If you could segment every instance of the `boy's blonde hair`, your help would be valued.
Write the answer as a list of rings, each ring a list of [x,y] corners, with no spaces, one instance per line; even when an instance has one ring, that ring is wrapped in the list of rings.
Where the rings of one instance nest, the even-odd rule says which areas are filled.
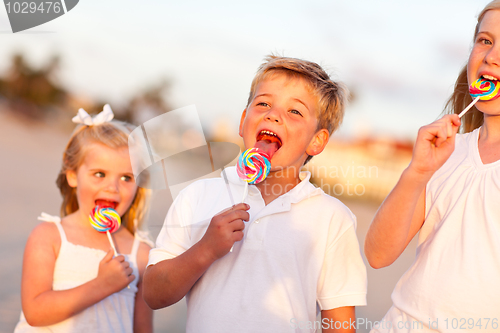
[[[128,147],[128,136],[134,128],[134,126],[124,122],[114,120],[99,125],[89,126],[79,124],[72,134],[63,154],[62,167],[56,181],[57,185],[60,190],[63,200],[60,213],[62,217],[77,211],[79,207],[76,195],[76,188],[71,187],[67,182],[66,173],[69,171],[77,171],[85,158],[88,148],[91,143],[101,143],[112,149],[116,149],[124,147]],[[135,197],[131,205],[122,218],[122,222],[127,229],[133,234],[141,227],[146,217],[147,210],[150,194],[150,190],[138,187]]]
[[[469,92],[469,85],[467,77],[467,63],[462,69],[456,81],[453,92],[445,106],[445,113],[454,114],[452,113],[459,114],[468,105],[472,102],[472,98]],[[484,114],[478,110],[474,105],[462,118],[461,132],[464,133],[470,132],[482,125],[484,121]],[[478,16],[478,21],[475,28],[473,41],[475,41],[478,33],[480,25],[487,11],[492,10],[500,10],[500,0],[494,0],[485,6]]]
[[[269,55],[264,59],[265,61],[259,68],[252,82],[249,96],[247,106],[250,104],[254,97],[257,85],[264,80],[279,74],[284,74],[288,78],[299,78],[304,79],[312,93],[317,98],[317,108],[316,112],[318,120],[318,126],[317,130],[323,129],[327,129],[330,135],[339,127],[342,122],[349,93],[347,88],[343,83],[333,81],[325,71],[316,63],[300,59]],[[304,164],[313,157],[309,155]]]

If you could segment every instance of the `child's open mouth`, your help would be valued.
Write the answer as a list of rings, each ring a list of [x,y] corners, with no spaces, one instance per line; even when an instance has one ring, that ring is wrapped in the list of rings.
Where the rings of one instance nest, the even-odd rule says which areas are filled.
[[[99,199],[95,200],[95,205],[100,207],[103,208],[111,208],[116,209],[116,207],[118,203],[114,201],[111,201],[102,199]]]
[[[271,131],[266,130],[262,130],[257,136],[256,141],[257,141],[254,147],[259,149],[268,154],[271,160],[276,151],[280,149],[282,145],[282,142],[278,135]]]
[[[487,80],[493,81],[497,81],[499,80],[495,77],[488,75],[484,74],[486,75],[482,75],[482,79],[483,78]]]

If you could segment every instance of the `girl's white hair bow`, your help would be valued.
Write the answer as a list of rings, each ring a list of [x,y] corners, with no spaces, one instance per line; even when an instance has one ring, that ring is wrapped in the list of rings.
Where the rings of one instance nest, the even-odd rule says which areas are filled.
[[[99,125],[110,121],[115,117],[110,106],[106,104],[101,112],[92,118],[84,109],[80,108],[76,116],[72,118],[72,122],[79,124],[83,124],[89,126]]]

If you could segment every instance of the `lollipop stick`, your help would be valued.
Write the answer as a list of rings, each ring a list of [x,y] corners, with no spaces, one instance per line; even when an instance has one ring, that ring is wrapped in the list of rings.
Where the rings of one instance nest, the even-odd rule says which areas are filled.
[[[107,236],[110,243],[113,249],[115,257],[118,256],[116,248],[113,241],[111,237],[111,235],[109,231],[106,231]],[[130,289],[130,285],[127,285],[127,289]]]
[[[468,110],[469,110],[473,107],[480,98],[480,96],[478,96],[458,115],[460,119]]]
[[[248,184],[246,181],[244,187],[243,196],[241,202],[241,203],[245,203],[244,202],[247,196],[248,192]]]
[[[109,231],[106,231],[107,236],[110,243],[113,249],[115,257],[116,256],[118,255],[116,249],[116,248],[113,241],[111,237],[111,235]]]
[[[241,202],[241,203],[245,203],[244,202],[246,198],[248,193],[248,184],[246,181],[244,187],[243,196]],[[230,252],[232,252],[234,247],[234,245],[233,245],[230,250]]]

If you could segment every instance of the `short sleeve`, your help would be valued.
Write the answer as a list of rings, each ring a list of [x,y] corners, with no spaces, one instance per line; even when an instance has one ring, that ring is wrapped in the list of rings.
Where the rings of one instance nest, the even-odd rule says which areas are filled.
[[[156,264],[161,261],[174,258],[180,255],[192,246],[191,241],[189,224],[192,218],[191,207],[186,194],[181,192],[172,204],[168,212],[161,230],[157,238],[156,245],[153,249],[150,250],[149,257],[148,266]]]
[[[354,221],[352,221],[350,226],[327,248],[322,270],[318,284],[318,292],[317,301],[321,310],[327,310],[345,306],[357,306],[366,305],[367,281],[366,269],[360,251],[358,240],[355,232]]]

